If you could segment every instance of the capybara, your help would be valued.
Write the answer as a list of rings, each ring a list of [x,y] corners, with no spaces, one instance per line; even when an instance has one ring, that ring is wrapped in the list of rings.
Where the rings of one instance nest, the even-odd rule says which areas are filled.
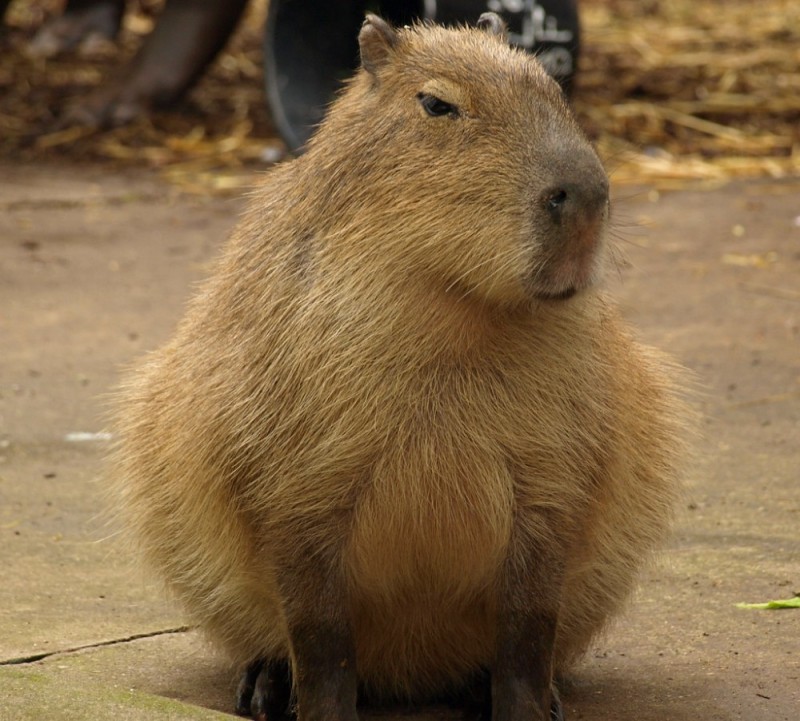
[[[509,47],[500,17],[487,12],[473,28],[450,29],[422,24],[397,29],[369,14],[359,34],[361,67],[332,106],[304,155],[271,171],[251,199],[250,207],[170,342],[147,359],[122,389],[116,472],[123,490],[122,508],[148,559],[199,625],[247,671],[238,705],[258,714],[287,702],[278,677],[291,675],[300,721],[356,720],[356,691],[421,699],[460,688],[482,673],[489,677],[492,717],[497,721],[541,721],[562,716],[552,680],[574,662],[630,593],[639,569],[667,530],[681,475],[685,416],[679,373],[656,352],[635,342],[602,287],[609,209],[607,176],[554,81],[531,55]]]

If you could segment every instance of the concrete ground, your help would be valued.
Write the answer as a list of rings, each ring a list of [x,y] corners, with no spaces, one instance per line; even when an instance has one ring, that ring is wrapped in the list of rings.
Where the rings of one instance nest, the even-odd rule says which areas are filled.
[[[114,542],[116,529],[107,523],[102,479],[106,393],[114,387],[121,366],[169,337],[193,282],[199,279],[242,208],[242,200],[183,195],[148,173],[91,168],[0,166],[0,695],[0,719],[230,719],[236,673],[136,571],[129,550]],[[600,721],[793,721],[800,713],[800,610],[764,611],[738,609],[736,602],[787,598],[800,591],[800,178],[780,181],[743,182],[708,191],[616,190],[614,235],[631,262],[608,281],[643,338],[669,351],[697,374],[703,436],[675,534],[659,566],[643,578],[641,589],[626,613],[577,670],[563,694],[567,718]],[[450,711],[422,709],[416,718],[453,715]]]

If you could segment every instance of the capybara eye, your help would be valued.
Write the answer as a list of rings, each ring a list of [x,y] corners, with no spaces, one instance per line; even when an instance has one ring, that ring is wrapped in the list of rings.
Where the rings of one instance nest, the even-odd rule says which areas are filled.
[[[432,95],[420,92],[417,97],[427,114],[433,117],[448,115],[451,117],[457,117],[459,113],[458,107]]]

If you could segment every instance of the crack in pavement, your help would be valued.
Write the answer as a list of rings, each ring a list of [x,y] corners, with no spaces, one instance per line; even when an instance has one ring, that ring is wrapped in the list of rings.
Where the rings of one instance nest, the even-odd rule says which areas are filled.
[[[85,650],[121,644],[142,639],[177,633],[185,633],[193,628],[190,626],[179,626],[179,627],[135,634],[124,638],[114,639],[87,644],[69,648],[45,652],[22,657],[15,658],[4,660],[0,660],[0,666],[20,665],[37,662],[53,656],[70,654]]]

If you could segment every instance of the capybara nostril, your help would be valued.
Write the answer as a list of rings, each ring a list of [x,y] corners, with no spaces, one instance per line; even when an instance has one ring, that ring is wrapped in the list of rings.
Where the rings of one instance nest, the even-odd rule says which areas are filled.
[[[546,189],[541,195],[544,206],[554,221],[559,222],[567,221],[573,218],[578,219],[589,220],[605,214],[608,203],[608,185],[606,181],[591,179],[587,181],[567,182],[559,183]]]
[[[545,200],[548,210],[554,215],[561,212],[568,199],[568,191],[562,188],[558,188],[551,191],[546,191]]]

